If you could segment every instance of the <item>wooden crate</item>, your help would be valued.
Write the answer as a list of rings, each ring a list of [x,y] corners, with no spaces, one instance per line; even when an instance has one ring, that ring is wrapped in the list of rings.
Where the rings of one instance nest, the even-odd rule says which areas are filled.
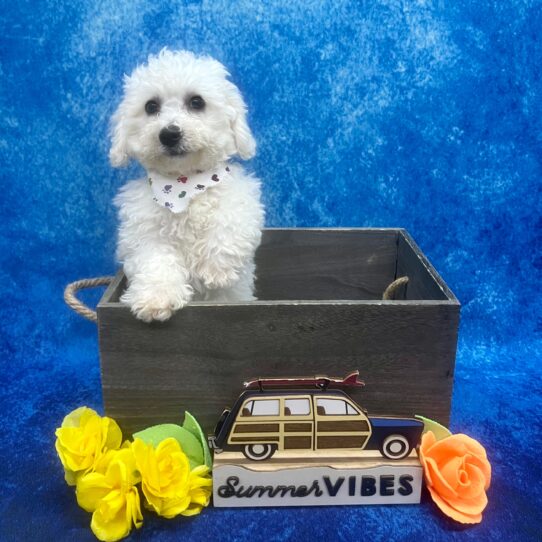
[[[424,415],[448,425],[450,412],[460,304],[405,230],[397,229],[266,229],[257,256],[257,301],[226,304],[192,302],[165,323],[146,324],[136,319],[118,300],[127,282],[121,271],[97,305],[103,396],[106,413],[116,419],[127,433],[161,422],[178,422],[184,409],[191,410],[208,432],[212,430],[224,407],[232,406],[245,380],[260,376],[298,376],[320,374],[342,376],[357,368],[367,386],[351,396],[373,414]],[[381,301],[383,291],[394,279],[404,275],[410,278],[401,300]]]

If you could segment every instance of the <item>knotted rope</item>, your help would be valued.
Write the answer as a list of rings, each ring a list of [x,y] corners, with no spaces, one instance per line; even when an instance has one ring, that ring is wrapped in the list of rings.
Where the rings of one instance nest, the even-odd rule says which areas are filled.
[[[391,300],[395,299],[396,294],[402,286],[407,284],[409,282],[409,278],[407,276],[403,276],[398,278],[388,285],[383,294],[382,299],[385,300]]]
[[[110,276],[103,276],[90,279],[84,279],[76,281],[67,285],[64,292],[64,300],[68,306],[80,315],[94,322],[97,322],[97,312],[79,301],[75,294],[80,290],[100,286],[105,286],[110,284],[114,277]]]

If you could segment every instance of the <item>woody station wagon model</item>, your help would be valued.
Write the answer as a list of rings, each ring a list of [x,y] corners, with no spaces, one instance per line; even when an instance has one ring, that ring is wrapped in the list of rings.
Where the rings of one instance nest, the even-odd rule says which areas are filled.
[[[240,396],[232,409],[224,411],[215,429],[215,434],[209,438],[209,445],[218,453],[225,451],[242,451],[247,458],[255,461],[269,459],[278,450],[379,450],[384,457],[394,460],[404,459],[418,445],[423,429],[423,422],[412,418],[380,417],[371,417],[345,393],[344,388],[364,386],[355,371],[342,380],[325,377],[285,379],[258,379],[245,383],[246,390]]]

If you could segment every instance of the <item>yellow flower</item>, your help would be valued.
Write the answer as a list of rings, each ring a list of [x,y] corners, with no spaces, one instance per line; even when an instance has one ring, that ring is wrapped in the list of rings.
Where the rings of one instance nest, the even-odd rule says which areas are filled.
[[[209,470],[204,464],[191,470],[188,459],[177,440],[170,438],[165,439],[155,448],[150,444],[146,444],[140,439],[136,438],[132,445],[137,466],[142,478],[142,486],[143,492],[151,508],[158,514],[167,518],[172,518],[180,514],[186,516],[198,514],[209,503],[211,491],[212,481],[209,475]]]
[[[57,438],[55,445],[57,452],[65,470],[65,477],[68,485],[75,485],[78,477],[92,469],[96,463],[105,452],[119,448],[122,440],[121,430],[115,421],[107,417],[101,417],[92,409],[85,407],[80,407],[69,414],[65,417],[60,428],[56,430],[55,434]]]
[[[141,479],[136,467],[134,455],[130,447],[115,451],[110,451],[101,457],[95,467],[95,471],[82,475],[77,482],[76,492],[78,504],[87,511],[92,513],[91,528],[98,539],[107,542],[114,542],[128,535],[133,523],[137,529],[141,527],[143,518],[141,511],[139,493],[135,486]]]

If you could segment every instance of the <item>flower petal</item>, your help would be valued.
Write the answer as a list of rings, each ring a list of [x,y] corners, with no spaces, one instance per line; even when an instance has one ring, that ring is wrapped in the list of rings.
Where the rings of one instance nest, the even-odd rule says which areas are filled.
[[[461,523],[466,524],[471,524],[480,523],[482,518],[481,513],[475,514],[469,514],[463,513],[457,510],[449,504],[432,488],[428,487],[430,493],[432,498],[435,503],[444,514]]]
[[[201,506],[207,506],[210,500],[210,490],[203,488],[198,488],[190,491],[190,498],[191,502],[197,504]]]
[[[486,493],[483,491],[475,497],[467,499],[460,497],[456,499],[452,499],[448,500],[449,504],[453,507],[460,512],[471,515],[480,514],[486,507],[488,502]]]
[[[461,457],[469,453],[483,459],[488,459],[484,448],[475,440],[463,434],[454,434],[435,443],[431,448],[430,454],[437,463],[440,464],[447,461],[450,457],[460,456]]]
[[[464,477],[466,477],[466,482],[462,482],[458,490],[458,492],[462,498],[472,499],[476,497],[481,493],[485,491],[485,480],[484,475],[478,467],[467,463],[464,467]]]
[[[192,503],[187,509],[182,512],[181,511],[181,515],[186,516],[192,516],[196,515],[200,513],[202,509],[202,506],[195,503]]]
[[[106,421],[106,434],[105,447],[111,450],[111,449],[115,450],[120,448],[122,441],[122,434],[121,430],[116,421],[111,418],[105,417],[103,421]]]
[[[466,460],[468,464],[475,466],[480,469],[483,475],[484,483],[484,489],[486,490],[490,487],[492,471],[489,461],[485,458],[470,453],[466,455]]]
[[[448,499],[457,497],[457,494],[454,488],[449,485],[447,481],[442,475],[437,464],[431,457],[426,457],[426,467],[427,471],[430,475],[432,482],[432,487],[440,494],[445,498]]]
[[[180,498],[174,499],[170,499],[164,502],[164,506],[161,515],[167,518],[172,518],[184,513],[184,512],[190,505],[191,501],[189,496],[186,494]]]
[[[134,487],[127,496],[127,506],[131,513],[131,519],[136,528],[140,528],[143,523],[143,518],[141,510],[140,499],[138,489]]]
[[[162,515],[163,504],[163,500],[158,496],[151,490],[144,481],[142,484],[143,495],[144,494],[147,502],[151,509],[157,513],[158,515]]]
[[[440,467],[440,474],[444,480],[446,480],[447,485],[457,492],[460,481],[459,473],[461,468],[463,464],[463,457],[453,457]]]
[[[87,407],[83,406],[78,408],[74,410],[64,417],[62,424],[62,427],[78,427],[86,424],[88,420],[94,416],[98,416],[97,412]]]
[[[123,538],[128,535],[131,529],[131,521],[126,521],[126,512],[124,506],[113,518],[108,517],[107,510],[99,508],[93,513],[91,523],[91,528],[96,537],[100,540],[106,542],[115,542]]]
[[[81,472],[75,472],[66,469],[64,472],[65,478],[66,483],[70,486],[74,486],[76,485],[79,478],[84,474],[81,470]]]
[[[93,512],[97,508],[100,501],[108,494],[112,487],[107,482],[103,474],[95,473],[90,473],[85,475],[84,475],[78,480],[76,490],[76,495],[79,506],[88,512]]]

